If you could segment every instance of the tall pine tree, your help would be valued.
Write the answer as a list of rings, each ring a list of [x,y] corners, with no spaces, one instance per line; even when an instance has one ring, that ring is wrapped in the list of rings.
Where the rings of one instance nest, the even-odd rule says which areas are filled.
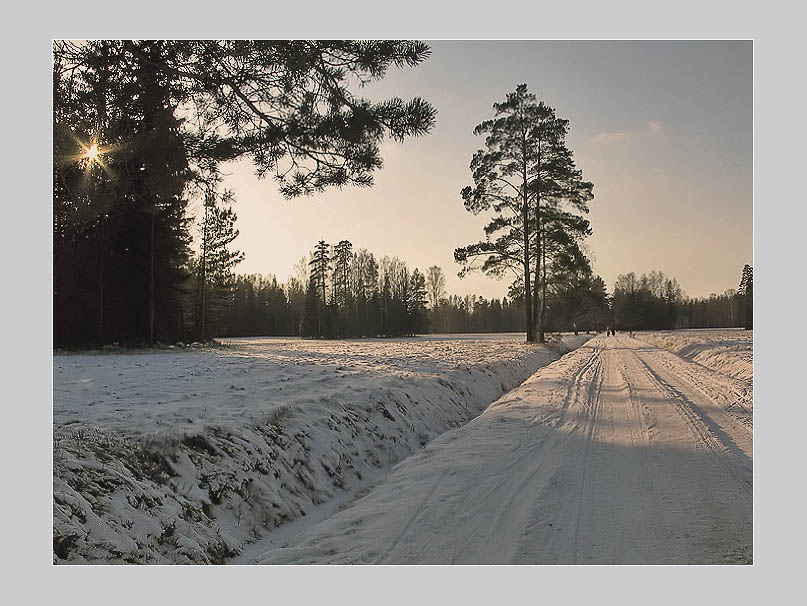
[[[583,181],[565,144],[568,122],[557,117],[553,108],[540,101],[522,84],[502,102],[494,104],[495,118],[483,122],[474,129],[475,134],[485,136],[485,147],[475,153],[470,166],[474,183],[461,191],[466,209],[475,214],[493,210],[493,217],[484,228],[486,240],[455,250],[455,259],[464,265],[461,275],[476,268],[498,277],[511,270],[515,277],[514,287],[523,297],[528,342],[545,340],[543,320],[554,257],[578,254],[580,239],[591,232],[587,222],[578,216],[577,212],[588,212],[587,204],[592,198],[592,184]]]

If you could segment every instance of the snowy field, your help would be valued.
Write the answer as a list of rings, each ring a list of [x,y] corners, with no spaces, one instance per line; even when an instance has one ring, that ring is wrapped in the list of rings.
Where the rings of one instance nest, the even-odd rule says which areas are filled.
[[[706,367],[734,378],[749,381],[753,380],[753,331],[740,329],[719,330],[705,329],[703,330],[684,330],[638,333],[639,337],[647,342],[694,361]]]
[[[54,399],[54,562],[229,563],[274,531],[299,522],[306,516],[325,517],[379,480],[391,467],[439,435],[474,418],[494,400],[567,351],[582,345],[589,336],[568,336],[546,347],[525,346],[522,334],[325,341],[276,338],[229,339],[223,348],[189,351],[55,355],[53,365]]]

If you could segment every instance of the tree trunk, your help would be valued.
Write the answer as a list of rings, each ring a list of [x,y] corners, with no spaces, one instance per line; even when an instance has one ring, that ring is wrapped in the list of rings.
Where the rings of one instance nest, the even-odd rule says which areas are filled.
[[[541,262],[542,266],[541,271],[541,294],[537,325],[538,327],[538,339],[540,343],[545,343],[544,321],[546,306],[546,289],[547,285],[546,266],[546,261],[545,248],[541,255]]]
[[[98,308],[97,331],[98,340],[100,344],[104,344],[104,215],[100,215],[99,230],[99,239],[98,254],[99,262],[98,285]]]
[[[53,297],[52,301],[53,309],[53,332],[54,346],[61,342],[63,335],[62,329],[63,323],[63,318],[58,314],[61,307],[61,275],[59,263],[61,258],[60,249],[61,231],[58,225],[58,217],[54,216],[53,250],[52,258],[53,280]],[[56,210],[54,207],[54,215],[56,215]]]
[[[535,334],[533,322],[533,314],[532,309],[533,299],[530,282],[529,249],[529,238],[526,226],[528,218],[528,211],[526,202],[525,200],[523,213],[525,225],[524,232],[524,244],[525,248],[524,259],[524,302],[526,325],[526,339],[528,343],[535,342]]]
[[[541,289],[541,263],[540,263],[542,251],[541,242],[541,232],[539,227],[536,234],[537,235],[536,258],[536,265],[534,273],[533,298],[531,311],[533,324],[540,342],[540,336],[542,333],[542,324],[540,320],[538,309],[539,309],[539,293]]]
[[[147,334],[147,341],[149,345],[154,345],[155,304],[155,279],[154,272],[155,250],[155,220],[156,208],[151,208],[149,259],[149,278],[148,301]]]
[[[96,106],[98,113],[98,121],[95,138],[95,143],[100,149],[103,132],[106,126],[107,117],[105,92],[107,87],[107,68],[109,60],[109,48],[107,43],[102,43],[102,50],[103,61],[99,72],[99,85],[96,100]],[[104,344],[104,249],[104,209],[101,210],[99,228],[99,303],[97,331],[99,343]]]
[[[540,202],[541,190],[541,140],[539,137],[538,148],[538,170],[536,180],[536,207],[535,211],[536,221],[536,258],[535,281],[535,288],[533,304],[533,316],[537,334],[537,339],[539,343],[545,343],[544,326],[544,315],[546,295],[546,276],[545,253],[546,244],[542,237],[542,227]],[[540,311],[538,302],[539,292],[539,286],[541,291],[540,300]]]
[[[524,253],[524,301],[526,325],[526,340],[529,344],[535,341],[535,332],[532,314],[533,294],[531,290],[530,277],[529,228],[529,203],[527,175],[527,171],[526,132],[522,141],[522,180],[523,199],[522,206]]]
[[[200,317],[201,333],[201,340],[204,344],[206,337],[206,265],[208,237],[208,225],[209,217],[207,204],[206,203],[203,228],[202,252],[200,269],[201,309]]]

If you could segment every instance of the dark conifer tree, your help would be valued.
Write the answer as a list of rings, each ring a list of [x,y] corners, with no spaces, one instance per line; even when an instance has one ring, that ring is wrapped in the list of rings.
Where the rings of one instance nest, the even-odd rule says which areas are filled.
[[[353,258],[352,245],[348,240],[342,240],[334,247],[332,280],[333,288],[333,300],[336,305],[342,308],[351,307],[353,294],[351,289],[350,276],[351,263]]]
[[[319,284],[312,274],[305,292],[305,304],[302,323],[301,336],[308,337],[322,337],[322,318],[324,305],[321,299]]]
[[[188,177],[188,163],[180,121],[173,116],[173,109],[182,95],[145,63],[122,52],[122,43],[99,41],[67,53],[57,53],[62,85],[57,89],[54,104],[55,140],[67,144],[54,153],[63,193],[54,191],[54,212],[62,226],[56,234],[57,269],[62,275],[55,283],[78,283],[97,286],[94,295],[85,287],[61,291],[63,318],[57,311],[54,324],[72,323],[87,310],[95,310],[97,330],[86,330],[79,321],[72,338],[56,327],[55,335],[76,342],[87,342],[89,335],[95,334],[98,341],[152,342],[161,335],[169,340],[179,332],[181,285],[185,280],[189,238],[183,193]],[[162,53],[161,43],[139,44],[144,55]],[[90,114],[94,127],[81,118],[81,114]],[[63,246],[71,241],[79,246]],[[87,276],[88,267],[95,275]],[[59,203],[69,197],[67,205]]]
[[[169,341],[176,330],[179,313],[179,295],[188,253],[189,235],[185,210],[187,202],[183,196],[190,175],[187,155],[180,127],[182,122],[174,116],[175,100],[182,94],[172,90],[171,82],[155,69],[153,59],[175,54],[167,43],[157,41],[138,45],[140,53],[134,57],[131,84],[132,105],[129,116],[132,125],[126,148],[122,150],[124,178],[130,182],[133,207],[132,222],[144,227],[133,231],[146,234],[147,247],[141,259],[146,264],[145,305],[145,334],[147,343],[154,344],[160,329]]]
[[[743,324],[745,329],[749,330],[753,329],[753,269],[750,265],[746,264],[743,269],[740,283],[738,293],[742,298],[743,304]]]
[[[320,240],[314,249],[310,263],[310,278],[314,284],[322,306],[327,305],[327,284],[330,273],[330,266],[331,262],[330,251],[330,246],[325,242]]]
[[[495,117],[478,125],[473,133],[486,136],[485,147],[474,154],[471,164],[474,186],[464,188],[461,193],[467,210],[476,214],[491,209],[495,214],[485,227],[486,240],[455,250],[455,259],[464,265],[461,274],[477,268],[492,275],[501,276],[510,270],[516,277],[515,283],[525,302],[527,342],[544,341],[543,317],[545,313],[554,255],[577,254],[580,239],[590,233],[588,223],[576,214],[588,212],[587,203],[593,198],[591,183],[584,182],[565,143],[569,121],[559,119],[552,108],[541,102],[522,84],[501,103],[494,103]]]
[[[425,331],[427,327],[426,304],[427,294],[424,274],[423,276],[417,268],[411,273],[408,294],[408,298],[406,308],[408,316],[408,333],[414,335]]]

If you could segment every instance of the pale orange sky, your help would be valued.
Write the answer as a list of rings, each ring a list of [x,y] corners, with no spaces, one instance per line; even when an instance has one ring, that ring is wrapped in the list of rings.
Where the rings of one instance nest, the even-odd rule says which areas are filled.
[[[595,183],[590,216],[594,234],[588,241],[595,271],[605,279],[610,291],[618,274],[634,271],[638,274],[656,269],[676,278],[691,297],[738,287],[742,265],[752,262],[752,43],[748,41],[683,42],[433,42],[431,57],[415,69],[392,70],[385,79],[366,88],[362,94],[371,98],[424,96],[438,109],[437,124],[429,136],[383,145],[384,168],[377,172],[373,189],[345,188],[287,202],[278,194],[272,180],[257,180],[248,161],[228,166],[226,185],[234,190],[240,235],[235,244],[247,254],[237,272],[275,274],[283,282],[292,274],[294,264],[321,239],[333,244],[344,238],[379,255],[396,255],[423,271],[432,264],[443,267],[450,293],[502,297],[510,282],[476,274],[459,280],[453,248],[481,239],[484,220],[465,211],[458,190],[472,182],[468,163],[483,141],[471,133],[476,124],[492,116],[492,105],[522,82],[570,122],[569,145],[585,178]]]

